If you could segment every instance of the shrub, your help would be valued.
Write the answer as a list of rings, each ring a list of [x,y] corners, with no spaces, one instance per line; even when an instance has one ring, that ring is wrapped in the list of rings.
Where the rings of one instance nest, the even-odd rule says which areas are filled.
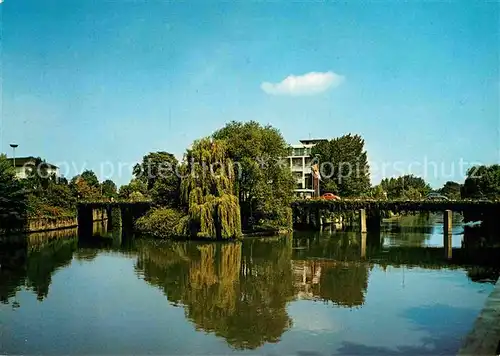
[[[180,231],[181,231],[178,226],[184,216],[184,214],[178,210],[166,208],[157,208],[151,210],[145,215],[137,220],[135,224],[136,230],[143,233],[162,238],[178,236]]]
[[[259,220],[255,228],[257,229],[287,231],[292,231],[293,215],[291,207],[275,207],[272,214],[269,215],[260,219]]]

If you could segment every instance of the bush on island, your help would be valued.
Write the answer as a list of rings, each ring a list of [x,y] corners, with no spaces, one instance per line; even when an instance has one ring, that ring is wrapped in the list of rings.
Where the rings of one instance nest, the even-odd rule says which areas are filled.
[[[165,238],[178,236],[179,232],[177,228],[184,215],[181,211],[169,208],[156,208],[150,210],[147,214],[138,219],[135,224],[136,230],[143,233],[157,237]]]

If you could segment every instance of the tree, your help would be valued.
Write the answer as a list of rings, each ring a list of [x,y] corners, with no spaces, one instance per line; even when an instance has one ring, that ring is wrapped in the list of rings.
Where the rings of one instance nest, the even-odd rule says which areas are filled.
[[[387,194],[387,198],[392,199],[405,198],[410,199],[419,199],[427,195],[432,190],[428,183],[426,183],[424,179],[413,175],[406,175],[401,177],[393,178],[386,178],[381,181],[380,185]]]
[[[321,168],[320,172],[322,177],[320,184],[321,193],[328,192],[336,193],[341,196],[358,196],[368,192],[370,188],[370,181],[369,168],[367,158],[367,153],[364,149],[364,141],[361,136],[348,134],[328,141],[320,142],[312,148],[312,157],[318,156]]]
[[[386,197],[386,193],[384,189],[381,184],[380,184],[371,188],[369,196],[372,198],[377,199],[385,199]]]
[[[96,175],[93,171],[89,170],[85,170],[80,174],[80,178],[84,180],[89,186],[95,188],[99,188],[99,181]]]
[[[177,174],[178,162],[174,155],[167,152],[162,151],[160,152],[152,152],[143,157],[142,162],[134,167],[133,172],[136,178],[145,183],[153,201],[156,205],[168,207],[174,207],[178,205],[179,201],[180,178]]]
[[[100,190],[97,182],[97,186],[88,183],[88,179],[84,179],[81,175],[76,175],[78,176],[73,177],[70,183],[70,188],[74,195],[78,198],[76,199],[91,200],[100,198]]]
[[[101,183],[102,196],[109,198],[116,198],[117,196],[117,187],[115,183],[111,180],[108,179]]]
[[[147,196],[148,192],[147,191],[147,187],[146,183],[141,180],[133,178],[129,184],[121,186],[119,190],[119,197],[125,199],[129,199],[130,195],[135,192],[141,193],[143,197]]]
[[[253,222],[266,221],[273,221],[280,225],[279,221],[286,221],[290,211],[288,211],[293,195],[295,181],[289,168],[281,159],[288,155],[288,145],[279,131],[271,126],[262,126],[254,121],[242,123],[233,121],[213,134],[214,139],[221,139],[226,141],[228,154],[238,169],[235,186],[242,212],[244,226],[251,226]]]
[[[240,207],[237,198],[234,194],[234,175],[233,162],[227,157],[226,145],[224,141],[205,138],[194,142],[192,148],[188,150],[185,171],[190,173],[181,181],[181,200],[188,211],[188,216],[182,220],[178,232],[186,235],[209,238],[225,239],[241,237]]]
[[[5,230],[22,227],[25,222],[27,211],[27,199],[25,191],[20,181],[15,178],[15,172],[11,163],[7,160],[6,156],[2,154],[0,157],[0,229]]]
[[[440,190],[440,193],[451,199],[455,200],[460,199],[461,185],[461,184],[451,181],[447,181]]]
[[[63,215],[74,215],[75,211],[76,195],[68,185],[66,179],[60,179],[54,174],[48,174],[48,166],[46,162],[40,158],[36,158],[34,164],[33,169],[29,171],[26,178],[22,182],[26,190],[28,198],[28,212],[30,216],[43,217],[41,216],[55,217]]]
[[[176,176],[175,172],[178,162],[174,155],[167,152],[162,151],[158,152],[152,152],[144,156],[142,162],[134,166],[133,172],[136,178],[139,179],[147,184],[147,189],[151,190],[158,179],[172,176]]]
[[[487,166],[483,165],[470,168],[467,172],[467,177],[464,183],[461,194],[462,198],[479,198],[500,199],[500,165],[496,164],[495,165]]]

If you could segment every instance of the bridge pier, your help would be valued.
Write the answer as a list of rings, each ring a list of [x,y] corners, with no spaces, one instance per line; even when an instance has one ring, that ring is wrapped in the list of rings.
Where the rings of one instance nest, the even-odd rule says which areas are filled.
[[[93,230],[93,209],[88,206],[78,206],[77,211],[78,233],[79,237],[83,237],[91,235]]]
[[[452,210],[446,210],[444,211],[443,220],[444,224],[443,233],[443,243],[445,254],[445,258],[447,259],[451,259],[452,257]]]
[[[444,232],[447,233],[451,234],[452,230],[452,210],[445,210],[444,213],[443,217],[444,227]]]
[[[365,233],[367,232],[366,215],[366,210],[364,209],[360,209],[359,212],[359,221],[360,231],[361,233]]]
[[[122,228],[122,210],[120,206],[118,205],[113,205],[111,208],[111,227],[113,231],[117,230]]]

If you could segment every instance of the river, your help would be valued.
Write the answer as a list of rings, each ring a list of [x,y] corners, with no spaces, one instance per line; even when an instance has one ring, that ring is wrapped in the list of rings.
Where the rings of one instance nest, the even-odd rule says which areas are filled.
[[[29,237],[27,244],[10,243],[1,247],[0,292],[0,354],[206,354],[333,355],[448,355],[456,353],[463,338],[471,328],[493,286],[498,274],[495,269],[443,260],[442,221],[435,217],[401,219],[386,223],[383,233],[368,235],[365,248],[360,234],[352,232],[297,232],[292,236],[265,238],[248,238],[241,242],[214,243],[165,241],[146,239],[132,239],[108,232],[97,223],[93,236],[79,240],[73,230]],[[454,224],[453,239],[454,253],[459,253],[464,239],[464,228],[459,222]]]

